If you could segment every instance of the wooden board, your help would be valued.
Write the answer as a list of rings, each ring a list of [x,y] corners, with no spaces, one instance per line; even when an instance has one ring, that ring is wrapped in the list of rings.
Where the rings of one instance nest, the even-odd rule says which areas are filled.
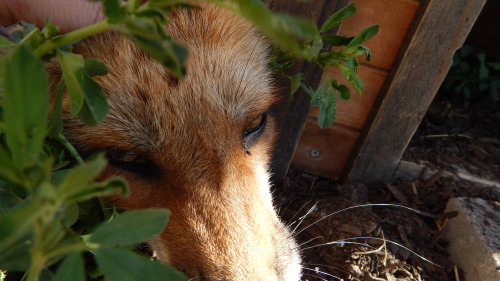
[[[318,175],[332,178],[332,175],[340,175],[342,172],[360,135],[358,131],[352,129],[337,125],[324,129],[320,129],[316,124],[316,120],[308,118],[302,138],[298,146],[292,162],[293,166],[307,172]]]
[[[458,171],[435,170],[425,165],[417,164],[412,162],[406,161],[400,161],[396,171],[393,176],[391,181],[402,180],[414,180],[418,179],[431,180],[436,180],[442,177],[447,178],[451,178],[457,180],[463,180],[471,182],[477,186],[489,188],[494,186],[500,190],[500,182],[479,177],[468,172],[464,170]]]
[[[375,24],[379,24],[379,31],[377,35],[366,43],[365,45],[370,48],[373,54],[373,59],[368,62],[362,60],[362,62],[367,64],[387,70],[390,69],[394,61],[416,12],[420,2],[415,0],[355,0],[357,9],[356,13],[342,24],[339,33],[352,36],[358,34],[362,29]]]
[[[445,76],[451,64],[452,55],[463,43],[486,0],[425,0],[419,10],[417,23],[412,29],[412,36],[407,46],[400,55],[383,88],[382,93],[371,118],[369,128],[363,132],[363,136],[345,175],[345,180],[365,182],[369,184],[389,180],[396,169],[403,153]]]

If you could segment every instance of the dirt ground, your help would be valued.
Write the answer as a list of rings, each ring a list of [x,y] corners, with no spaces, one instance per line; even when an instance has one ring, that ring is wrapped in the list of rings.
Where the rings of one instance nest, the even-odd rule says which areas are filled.
[[[449,260],[442,231],[449,218],[456,214],[444,212],[448,198],[462,196],[477,197],[489,200],[500,200],[498,188],[480,186],[468,182],[436,177],[426,180],[401,181],[373,186],[366,186],[358,183],[344,184],[311,175],[292,169],[283,185],[278,187],[275,193],[282,217],[288,222],[295,231],[304,259],[304,280],[428,280],[465,280],[462,271]],[[477,100],[450,100],[450,97],[438,95],[429,110],[402,159],[429,166],[436,170],[465,171],[485,179],[500,181],[500,104],[487,97]]]

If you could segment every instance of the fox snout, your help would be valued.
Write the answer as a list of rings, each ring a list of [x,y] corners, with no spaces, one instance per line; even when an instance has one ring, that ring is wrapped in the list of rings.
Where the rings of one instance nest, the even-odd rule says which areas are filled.
[[[266,39],[245,21],[227,11],[210,4],[200,4],[202,9],[176,11],[169,15],[170,22],[166,29],[176,40],[189,49],[186,78],[178,79],[124,37],[115,33],[102,34],[86,39],[75,46],[74,51],[84,56],[98,59],[108,66],[109,74],[95,78],[106,93],[110,107],[109,115],[98,126],[88,127],[70,115],[67,107],[64,114],[64,134],[83,154],[98,151],[106,151],[110,163],[100,177],[120,176],[129,182],[131,196],[109,198],[115,205],[124,209],[167,208],[173,212],[164,231],[149,241],[159,260],[170,264],[195,280],[262,280],[295,281],[300,279],[301,269],[298,248],[290,232],[279,219],[273,206],[270,191],[268,165],[275,138],[276,130],[270,107],[277,101],[268,67],[269,47]],[[57,80],[58,70],[49,68],[53,74],[53,82]]]
[[[157,255],[159,259],[168,263],[180,270],[190,277],[205,280],[300,280],[300,260],[295,243],[287,230],[277,217],[268,197],[262,189],[267,187],[266,183],[256,179],[251,179],[234,175],[240,179],[236,180],[230,177],[219,186],[192,186],[196,191],[188,191],[183,202],[178,202],[165,231],[151,242],[153,249],[157,249]],[[240,182],[248,184],[239,186]]]

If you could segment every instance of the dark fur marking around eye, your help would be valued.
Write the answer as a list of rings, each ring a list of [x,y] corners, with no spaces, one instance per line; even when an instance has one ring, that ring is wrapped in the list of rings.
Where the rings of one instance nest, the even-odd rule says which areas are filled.
[[[109,163],[117,168],[143,176],[148,178],[155,177],[159,176],[159,171],[156,165],[151,161],[145,157],[130,151],[116,150],[108,150],[106,154],[109,160]]]
[[[267,122],[267,116],[266,114],[262,114],[259,119],[255,119],[259,121],[260,121],[257,125],[248,129],[244,130],[242,145],[245,152],[249,155],[251,155],[250,148],[257,140],[259,138],[265,127]]]

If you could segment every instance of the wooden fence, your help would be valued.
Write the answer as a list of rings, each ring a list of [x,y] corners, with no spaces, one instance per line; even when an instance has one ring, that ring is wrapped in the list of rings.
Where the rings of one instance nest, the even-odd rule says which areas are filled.
[[[451,64],[453,54],[463,43],[487,0],[356,0],[358,12],[343,24],[338,32],[347,35],[354,35],[369,25],[380,24],[380,33],[366,44],[373,52],[373,61],[363,61],[358,73],[365,82],[365,91],[359,96],[354,95],[348,102],[339,102],[337,106],[337,122],[331,127],[322,130],[316,125],[317,109],[309,109],[307,94],[300,93],[282,109],[283,131],[272,167],[277,181],[283,178],[291,162],[298,168],[311,173],[335,179],[373,183],[389,180],[396,170],[403,153],[443,80]],[[346,5],[348,1],[311,1],[307,3],[285,0],[274,0],[275,8],[310,17],[320,23],[336,10]],[[318,71],[308,64],[299,66],[313,86],[322,80]],[[342,80],[336,70],[329,69],[332,75]]]

